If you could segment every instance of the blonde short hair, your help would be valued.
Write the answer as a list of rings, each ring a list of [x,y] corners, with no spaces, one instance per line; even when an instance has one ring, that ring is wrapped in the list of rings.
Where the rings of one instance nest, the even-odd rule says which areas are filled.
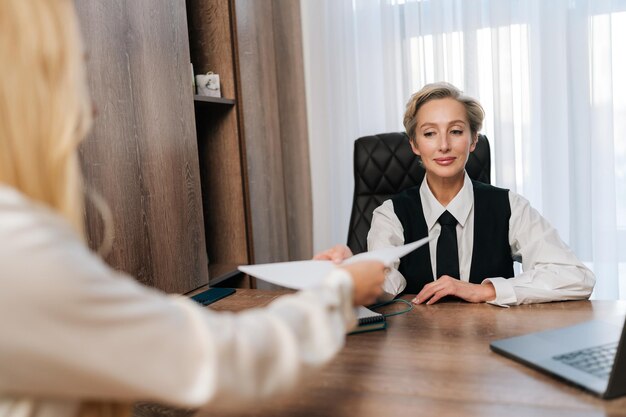
[[[81,173],[78,162],[77,147],[89,129],[91,122],[91,105],[86,82],[81,41],[72,0],[1,0],[0,5],[0,183],[13,187],[32,199],[61,212],[84,238],[84,199]]]
[[[426,103],[432,100],[447,98],[452,98],[464,105],[467,113],[467,117],[472,135],[472,140],[476,140],[484,119],[484,110],[480,103],[476,100],[463,94],[461,90],[449,83],[445,82],[436,82],[438,83],[427,84],[420,90],[411,96],[406,106],[403,122],[407,135],[412,142],[415,138],[415,132],[417,121],[417,114],[420,108]]]

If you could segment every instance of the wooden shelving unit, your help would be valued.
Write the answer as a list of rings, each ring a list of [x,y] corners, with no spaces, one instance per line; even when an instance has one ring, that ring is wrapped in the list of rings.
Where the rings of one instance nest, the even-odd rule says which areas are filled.
[[[194,95],[194,102],[197,104],[217,104],[230,105],[234,106],[237,102],[233,99],[217,97],[213,97],[198,95]]]
[[[195,100],[195,119],[200,157],[203,204],[209,265],[235,265],[304,259],[312,255],[312,206],[301,34],[300,1],[216,0],[186,0],[189,32],[190,55],[194,71],[199,74],[211,71],[220,77],[221,94],[233,102]]]
[[[242,114],[238,88],[239,78],[236,48],[234,6],[231,0],[186,0],[187,8],[190,54],[194,70],[198,74],[210,71],[219,74],[221,93],[225,98],[220,98],[194,95],[196,129],[197,133],[207,254],[209,265],[209,285],[220,285],[250,287],[250,280],[237,271],[236,266],[253,262],[245,156],[242,135]]]

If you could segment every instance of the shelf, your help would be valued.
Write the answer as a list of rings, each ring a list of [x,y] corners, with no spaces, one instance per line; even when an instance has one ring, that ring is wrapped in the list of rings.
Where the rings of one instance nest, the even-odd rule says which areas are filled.
[[[209,264],[209,273],[210,279],[208,285],[204,285],[183,295],[191,296],[195,295],[212,287],[223,287],[242,288],[242,285],[248,288],[250,287],[249,278],[237,269],[237,265],[233,264]]]
[[[242,278],[244,274],[237,269],[237,265],[231,264],[209,264],[209,274],[210,278],[209,285],[214,286],[224,281],[234,278]]]
[[[197,103],[206,103],[221,104],[228,105],[232,106],[236,104],[235,100],[226,98],[216,97],[204,96],[198,95],[194,95],[194,102]]]
[[[251,281],[250,277],[238,270],[236,264],[209,264],[209,283],[207,287],[228,287],[247,288],[251,288]]]

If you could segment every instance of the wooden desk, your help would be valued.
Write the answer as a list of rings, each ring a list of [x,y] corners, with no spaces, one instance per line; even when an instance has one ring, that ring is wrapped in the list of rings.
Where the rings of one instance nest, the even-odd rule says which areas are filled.
[[[493,340],[572,324],[613,313],[626,313],[626,301],[579,301],[521,306],[507,309],[488,305],[454,302],[415,307],[411,312],[389,318],[387,330],[348,336],[346,346],[337,357],[321,370],[307,377],[296,390],[288,395],[243,409],[231,410],[218,407],[196,414],[202,416],[344,416],[348,417],[425,416],[626,416],[626,397],[609,401],[602,400],[571,386],[491,352],[488,343]],[[236,294],[212,305],[215,310],[238,311],[249,307],[265,305],[282,293],[256,290],[237,290]]]

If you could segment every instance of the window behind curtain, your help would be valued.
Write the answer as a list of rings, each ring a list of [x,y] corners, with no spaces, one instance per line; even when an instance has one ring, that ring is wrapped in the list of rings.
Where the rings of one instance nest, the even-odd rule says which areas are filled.
[[[400,30],[408,91],[415,92],[427,83],[444,80],[452,83],[481,100],[487,115],[482,131],[492,140],[492,177],[496,185],[512,189],[528,198],[543,213],[567,211],[568,225],[548,216],[576,252],[598,274],[599,288],[606,281],[615,281],[599,297],[610,298],[618,284],[623,299],[626,295],[626,4],[597,1],[552,1],[550,6],[538,1],[472,1],[401,0],[388,2],[383,7],[394,8],[402,25]],[[562,152],[548,153],[542,144],[553,139],[541,135],[539,124],[549,122],[551,109],[535,110],[542,101],[537,95],[551,94],[549,84],[554,77],[564,78],[568,89],[565,113],[555,116],[561,117],[568,144]],[[581,207],[567,208],[568,200],[562,201],[562,207],[550,208],[544,196],[553,192],[542,177],[558,169],[569,171],[584,170],[563,186],[569,189],[570,196],[584,191],[589,201]],[[554,73],[541,67],[542,54],[554,53],[565,58],[562,74]],[[544,41],[546,36],[564,38],[559,42],[566,51],[539,51],[552,45]],[[550,31],[550,14],[556,12],[557,29]],[[576,180],[585,174],[586,189],[580,191]],[[588,118],[583,125],[587,131],[582,133],[576,118]],[[580,204],[580,197],[569,197],[569,206]]]

